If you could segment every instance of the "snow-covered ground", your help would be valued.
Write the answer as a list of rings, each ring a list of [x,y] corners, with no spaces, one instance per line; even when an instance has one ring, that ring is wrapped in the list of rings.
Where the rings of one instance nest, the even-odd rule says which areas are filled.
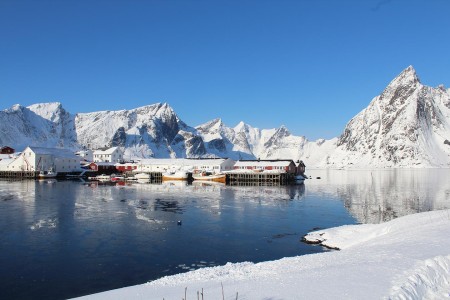
[[[224,266],[206,268],[163,278],[146,284],[124,288],[88,296],[87,299],[200,299],[240,299],[450,299],[450,210],[442,210],[405,216],[383,224],[350,225],[313,232],[306,237],[309,241],[318,241],[327,246],[342,249],[337,251],[293,257],[255,264],[247,262],[233,264],[229,263]]]

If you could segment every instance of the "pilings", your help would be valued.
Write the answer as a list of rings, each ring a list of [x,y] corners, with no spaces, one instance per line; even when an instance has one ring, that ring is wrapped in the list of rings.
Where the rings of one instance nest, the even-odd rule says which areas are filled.
[[[38,176],[39,172],[35,171],[0,171],[0,178],[4,178],[23,179],[33,179],[38,178]]]
[[[226,183],[232,185],[287,185],[295,182],[295,174],[287,173],[275,173],[257,172],[253,173],[247,172],[226,173]],[[38,178],[39,172],[31,171],[0,171],[0,178],[21,179],[34,179]],[[144,172],[150,175],[151,181],[157,183],[162,181],[162,172]],[[136,174],[131,172],[126,172],[124,177],[131,177]],[[65,174],[58,173],[58,178],[64,177]],[[187,181],[192,181],[192,174],[191,174]]]
[[[238,172],[234,173],[227,173],[227,182],[231,185],[268,185],[266,184],[273,185],[285,185],[290,184],[294,182],[295,175],[290,173],[268,173],[262,172],[258,173],[242,172]]]

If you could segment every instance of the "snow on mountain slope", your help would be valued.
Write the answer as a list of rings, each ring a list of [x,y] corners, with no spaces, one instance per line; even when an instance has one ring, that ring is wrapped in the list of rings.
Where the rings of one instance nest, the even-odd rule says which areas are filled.
[[[225,126],[221,119],[218,118],[204,124],[197,126],[196,129],[199,134],[206,143],[207,151],[219,157],[229,157],[235,159],[253,159],[255,158],[250,148],[250,146],[247,140],[243,135],[229,127]]]
[[[359,168],[363,167],[446,167],[450,166],[450,123],[450,92],[441,86],[433,88],[422,85],[414,69],[410,66],[391,82],[381,94],[373,99],[367,108],[354,117],[347,125],[337,144],[337,149],[326,161],[322,161],[321,166],[341,168],[351,166]]]
[[[96,148],[116,146],[124,147],[126,150],[125,157],[171,157],[200,156],[205,154],[202,142],[193,134],[194,130],[181,121],[170,106],[165,103],[158,103],[131,110],[113,111],[103,111],[99,112],[78,114],[75,121],[78,138],[81,145],[90,148]],[[193,149],[197,151],[190,151]]]
[[[24,107],[19,105],[15,105],[9,109],[0,112],[0,118],[1,122],[0,131],[0,145],[10,145],[20,151],[29,145],[51,147],[77,148],[77,141],[74,132],[74,117],[63,109],[59,102],[51,103],[36,104],[28,107]]]
[[[450,167],[450,91],[442,86],[435,88],[422,85],[414,69],[410,66],[391,82],[379,96],[373,98],[368,107],[355,116],[348,124],[340,137],[329,140],[308,141],[304,136],[293,136],[285,126],[272,129],[259,129],[241,122],[233,128],[226,126],[220,118],[211,121],[193,128],[183,122],[167,103],[159,103],[130,110],[112,111],[104,111],[72,115],[66,112],[58,102],[32,105],[26,108],[18,105],[0,112],[0,145],[7,145],[20,150],[29,145],[52,147],[63,147],[75,150],[84,147],[94,149],[113,146],[119,146],[125,148],[125,158],[148,157],[227,157],[235,159],[284,159],[303,160],[308,167],[325,168],[374,168],[397,167]]]

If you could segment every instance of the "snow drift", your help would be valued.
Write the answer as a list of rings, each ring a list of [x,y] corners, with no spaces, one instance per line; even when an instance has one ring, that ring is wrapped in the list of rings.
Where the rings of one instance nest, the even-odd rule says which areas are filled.
[[[230,264],[219,267],[205,268],[185,273],[167,277],[145,284],[92,295],[80,298],[91,299],[179,299],[186,293],[188,299],[196,299],[198,291],[203,291],[206,299],[222,299],[222,286],[226,299],[251,299],[434,299],[450,298],[450,241],[447,236],[450,231],[450,209],[409,215],[382,224],[350,225],[310,233],[305,238],[310,241],[319,241],[329,246],[340,248],[342,250],[317,254],[313,254],[254,264],[249,262]]]

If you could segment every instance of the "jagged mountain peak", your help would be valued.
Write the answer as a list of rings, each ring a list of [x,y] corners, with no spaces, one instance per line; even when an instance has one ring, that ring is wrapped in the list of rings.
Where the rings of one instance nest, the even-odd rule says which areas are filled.
[[[64,147],[74,149],[78,147],[119,146],[124,148],[127,157],[201,157],[213,155],[237,159],[264,158],[276,159],[283,158],[302,160],[309,166],[323,168],[365,168],[450,166],[450,90],[441,85],[435,88],[426,86],[421,83],[413,67],[409,66],[405,69],[388,84],[381,94],[373,98],[368,107],[352,118],[339,138],[310,142],[305,137],[292,135],[284,124],[278,128],[266,129],[255,128],[241,121],[233,128],[227,127],[220,117],[193,128],[183,123],[170,105],[164,102],[144,106],[129,110],[80,113],[74,116],[64,111],[60,102],[40,103],[25,107],[18,105],[0,112],[0,144],[12,146],[17,149],[30,144],[52,147]]]
[[[203,124],[199,125],[195,127],[196,129],[203,132],[210,131],[219,131],[225,127],[226,127],[223,122],[221,118],[216,118]]]
[[[255,128],[248,124],[242,121],[241,121],[234,127],[234,131],[239,132],[248,132],[253,130],[257,130],[259,129]]]
[[[450,148],[445,144],[445,140],[450,136],[449,108],[450,104],[448,92],[442,89],[428,87],[421,84],[413,67],[410,66],[397,76],[386,88],[380,96],[375,97],[369,105],[349,122],[337,143],[338,150],[342,150],[344,156],[334,155],[327,163],[331,165],[342,167],[351,163],[358,166],[393,167],[434,166],[450,166]]]
[[[420,84],[420,80],[415,70],[411,64],[410,66],[409,66],[405,69],[396,77],[388,84],[388,88],[392,87],[403,86],[409,86],[417,84]]]
[[[58,122],[61,117],[61,116],[66,114],[65,110],[60,102],[49,102],[47,103],[39,103],[31,105],[27,107],[30,111],[34,112],[37,115],[47,120],[54,122]]]

